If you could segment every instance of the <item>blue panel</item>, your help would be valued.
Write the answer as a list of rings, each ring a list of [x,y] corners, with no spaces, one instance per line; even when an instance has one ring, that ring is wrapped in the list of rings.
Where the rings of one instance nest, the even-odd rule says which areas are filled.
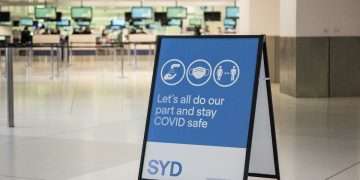
[[[168,143],[200,145],[243,148],[247,148],[249,127],[251,115],[258,51],[260,41],[260,37],[240,37],[236,36],[227,38],[223,37],[215,38],[216,37],[197,38],[165,37],[161,39],[160,51],[158,57],[158,63],[156,67],[155,82],[153,92],[152,107],[149,122],[148,141]],[[213,100],[218,104],[212,106]]]

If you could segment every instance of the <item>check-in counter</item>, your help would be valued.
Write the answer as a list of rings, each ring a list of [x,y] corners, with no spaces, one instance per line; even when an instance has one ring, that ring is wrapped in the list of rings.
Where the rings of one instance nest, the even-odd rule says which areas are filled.
[[[75,48],[77,49],[90,50],[95,50],[96,48],[96,35],[86,34],[77,34],[75,35],[70,35],[69,40],[70,45]]]
[[[46,35],[41,34],[37,34],[33,36],[33,44],[36,46],[45,46],[43,47],[36,47],[32,48],[34,57],[35,56],[50,56],[51,54],[51,46],[56,46],[60,45],[61,41],[61,39],[60,35],[50,35],[52,34]],[[53,50],[56,52],[57,52],[55,49]]]
[[[0,36],[3,36],[12,37],[12,30],[10,26],[0,26]]]
[[[220,35],[222,34],[222,30],[223,24],[222,22],[207,22],[207,24],[208,30],[207,35]]]
[[[60,44],[60,35],[34,35],[33,38],[33,43],[36,44]]]
[[[50,46],[51,45],[59,45],[60,43],[61,38],[60,35],[34,35],[33,38],[33,44],[38,45]],[[50,50],[50,47],[36,47],[38,48],[34,48],[34,50]]]
[[[91,56],[97,55],[96,54],[96,49],[97,51],[96,42],[96,35],[88,34],[75,34],[69,36],[69,42],[72,50],[71,51],[72,55]]]
[[[125,43],[129,43],[128,46],[128,48],[132,49],[135,53],[135,50],[137,54],[142,54],[138,52],[141,52],[145,50],[148,52],[152,51],[155,49],[156,45],[156,35],[154,34],[130,34],[129,37],[128,41],[125,41]]]
[[[139,45],[138,44],[138,49],[146,49],[149,47],[145,45],[140,46],[142,42],[143,43],[152,43],[156,42],[156,35],[154,34],[131,34],[130,33],[128,42],[133,43],[138,43]]]

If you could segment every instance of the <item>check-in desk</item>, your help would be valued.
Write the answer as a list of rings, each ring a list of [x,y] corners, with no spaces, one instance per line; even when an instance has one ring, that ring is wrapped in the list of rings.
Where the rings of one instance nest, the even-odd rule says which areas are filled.
[[[53,51],[57,51],[54,49],[61,44],[61,39],[60,35],[34,35],[33,38],[33,42],[34,46],[32,50],[33,50],[33,55],[36,56],[51,56],[51,49],[53,49]],[[43,46],[44,47],[39,47],[39,46]]]
[[[125,43],[128,43],[129,48],[133,50],[132,53],[139,55],[143,54],[144,53],[150,53],[155,49],[156,43],[155,45],[156,39],[156,35],[152,34],[130,34],[129,37],[128,41],[125,41]]]
[[[70,35],[69,38],[69,44],[71,48],[71,54],[74,56],[95,56],[96,54],[97,47],[96,46],[96,35],[88,34],[77,34],[75,35]]]
[[[60,44],[60,35],[34,35],[33,38],[33,43],[36,44]]]
[[[26,58],[27,66],[31,66],[33,61],[34,56],[35,57],[44,57],[48,60],[52,60],[50,61],[52,62],[58,59],[54,58],[59,56],[61,53],[61,49],[59,48],[60,42],[60,35],[45,35],[37,34],[33,36],[33,44],[32,46],[20,47],[15,48],[15,57],[20,58],[18,57],[22,57]]]
[[[222,22],[213,22],[209,21],[211,22],[207,22],[208,32],[207,31],[206,35],[220,35],[222,34],[222,30],[223,24]]]
[[[156,35],[152,34],[130,34],[128,40],[123,42],[124,46],[124,48],[128,50],[128,55],[133,55],[134,59],[135,67],[137,67],[137,65],[138,57],[141,55],[148,55],[150,58],[150,55],[153,55],[156,47]]]
[[[37,34],[33,36],[33,45],[22,48],[16,48],[16,49],[24,52],[26,56],[27,62],[28,67],[32,67],[33,57],[39,58],[43,58],[43,57],[48,61],[50,62],[51,78],[52,80],[55,76],[55,72],[57,76],[58,76],[60,72],[60,62],[64,60],[64,49],[61,45],[61,37],[60,35],[56,35],[48,34],[47,35],[41,34]]]

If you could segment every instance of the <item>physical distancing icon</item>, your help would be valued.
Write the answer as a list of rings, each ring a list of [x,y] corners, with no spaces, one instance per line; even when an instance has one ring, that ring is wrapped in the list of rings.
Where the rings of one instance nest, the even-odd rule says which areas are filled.
[[[231,60],[222,60],[215,66],[214,71],[213,77],[214,81],[218,86],[223,87],[230,87],[234,85],[239,79],[240,75],[240,70],[239,66],[235,61]]]

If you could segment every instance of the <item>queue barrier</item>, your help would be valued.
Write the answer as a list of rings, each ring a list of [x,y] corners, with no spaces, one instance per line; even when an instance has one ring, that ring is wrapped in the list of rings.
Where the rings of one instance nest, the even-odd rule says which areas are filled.
[[[36,51],[44,50],[49,52],[50,60],[50,66],[51,72],[50,79],[53,80],[58,77],[59,77],[61,73],[61,69],[70,67],[72,62],[72,58],[74,50],[81,49],[95,49],[95,57],[99,56],[98,55],[98,50],[104,49],[110,53],[114,62],[118,59],[119,53],[121,56],[121,67],[120,71],[122,79],[125,76],[124,57],[126,54],[129,58],[132,53],[134,56],[134,64],[136,69],[137,67],[138,56],[136,48],[138,44],[152,46],[150,45],[155,45],[155,42],[138,42],[134,43],[130,42],[126,42],[118,44],[99,45],[93,46],[86,46],[82,45],[80,46],[72,44],[70,45],[48,44],[18,45],[9,44],[5,46],[0,46],[0,76],[6,79],[7,103],[7,110],[8,128],[15,128],[14,99],[14,69],[13,65],[14,59],[21,56],[25,56],[25,68],[32,68],[34,56]],[[149,55],[154,53],[151,53],[149,47]],[[130,48],[134,46],[134,49]]]

